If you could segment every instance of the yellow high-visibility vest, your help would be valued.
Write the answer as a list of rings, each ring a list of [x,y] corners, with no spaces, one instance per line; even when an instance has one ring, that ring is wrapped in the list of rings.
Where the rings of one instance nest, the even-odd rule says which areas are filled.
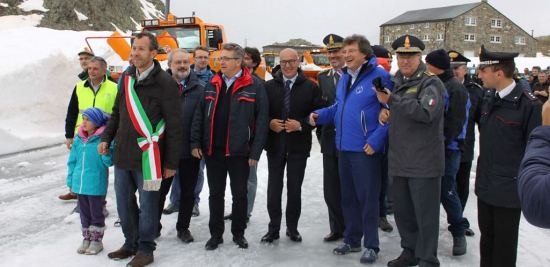
[[[86,86],[85,87],[87,80],[82,81],[77,83],[76,88],[76,96],[77,94],[79,112],[75,128],[76,133],[78,129],[82,122],[82,112],[89,108],[94,107],[98,108],[111,115],[117,92],[117,84],[105,78],[105,81],[101,85],[98,91],[95,94],[93,88]]]

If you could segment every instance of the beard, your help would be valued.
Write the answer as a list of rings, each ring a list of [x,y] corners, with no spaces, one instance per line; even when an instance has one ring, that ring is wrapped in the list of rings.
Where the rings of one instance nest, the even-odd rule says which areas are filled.
[[[186,70],[180,69],[175,71],[175,76],[178,81],[181,81],[185,79],[189,76],[190,72],[190,70],[188,69]]]

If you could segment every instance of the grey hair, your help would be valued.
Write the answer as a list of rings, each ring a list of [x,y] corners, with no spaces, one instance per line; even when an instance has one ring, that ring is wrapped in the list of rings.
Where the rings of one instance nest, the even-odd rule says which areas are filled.
[[[189,55],[189,53],[186,49],[182,48],[176,48],[178,49],[171,50],[169,54],[168,53],[168,57],[167,62],[169,66],[173,60],[174,54],[180,52],[184,54],[185,55]]]
[[[243,48],[239,45],[234,43],[227,43],[223,45],[223,50],[232,51],[234,52],[234,57],[239,58],[237,59],[243,60],[244,58],[245,52]]]
[[[95,56],[91,58],[89,62],[92,63],[90,62],[95,62],[99,63],[102,69],[106,70],[107,68],[107,63],[105,59],[101,57],[97,56]]]

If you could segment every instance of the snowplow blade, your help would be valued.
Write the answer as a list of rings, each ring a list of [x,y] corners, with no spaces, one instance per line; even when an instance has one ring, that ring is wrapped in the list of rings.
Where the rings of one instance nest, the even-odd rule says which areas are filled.
[[[116,52],[119,57],[125,61],[128,61],[131,50],[131,47],[122,35],[115,31],[111,36],[111,37],[107,39],[107,42],[111,48]]]
[[[178,48],[178,45],[175,39],[166,31],[156,37],[160,48],[164,49],[164,51],[176,49]],[[167,54],[165,53],[160,53],[155,57],[158,61],[162,61],[167,60]]]

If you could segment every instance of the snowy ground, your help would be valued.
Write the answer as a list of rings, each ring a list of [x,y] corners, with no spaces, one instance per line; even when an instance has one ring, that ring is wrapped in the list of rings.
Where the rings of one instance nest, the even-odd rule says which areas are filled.
[[[108,226],[104,239],[105,251],[96,256],[82,256],[75,252],[81,240],[79,220],[77,216],[67,216],[76,203],[64,203],[57,199],[57,195],[66,191],[65,183],[67,150],[61,145],[52,148],[0,158],[0,238],[0,266],[124,266],[128,261],[112,261],[107,258],[106,253],[120,247],[124,241],[121,229],[112,226],[116,216],[114,201],[113,178],[110,182],[107,207],[111,214],[106,221]],[[191,229],[196,241],[190,244],[183,244],[176,237],[175,223],[177,218],[175,214],[162,217],[163,226],[162,235],[157,241],[158,245],[153,266],[180,266],[187,264],[198,266],[360,266],[359,261],[360,253],[344,256],[332,255],[331,250],[336,244],[323,242],[322,237],[328,233],[328,219],[322,192],[322,158],[316,143],[307,167],[302,196],[303,204],[299,228],[304,240],[301,244],[293,243],[283,236],[279,242],[272,245],[263,245],[258,241],[266,231],[269,218],[266,207],[267,165],[265,156],[260,160],[258,172],[258,190],[255,209],[245,235],[251,244],[248,250],[238,249],[231,241],[231,233],[227,230],[224,237],[225,242],[218,250],[210,252],[204,250],[204,244],[209,239],[207,198],[209,189],[206,185],[201,195],[201,215],[192,219]],[[479,232],[476,218],[475,195],[472,193],[465,211],[477,236],[468,238],[468,254],[460,257],[451,256],[452,238],[448,231],[444,211],[441,215],[439,258],[443,266],[479,266]],[[550,231],[534,227],[522,219],[519,239],[518,266],[550,266]],[[400,251],[398,232],[388,233],[380,232],[381,250],[376,266],[386,266],[387,261],[397,256]],[[230,201],[226,201],[226,212],[230,207]],[[390,222],[395,226],[393,216],[389,216]],[[225,229],[231,229],[228,221]]]
[[[0,70],[0,266],[124,266],[127,261],[115,262],[106,257],[107,252],[119,248],[123,242],[122,230],[112,226],[116,216],[115,197],[111,178],[107,202],[111,215],[107,220],[108,226],[104,240],[105,251],[96,256],[82,256],[75,252],[81,240],[79,232],[80,225],[78,216],[67,216],[76,204],[61,202],[56,196],[67,191],[65,184],[67,151],[63,145],[6,156],[6,154],[64,142],[63,129],[66,106],[80,70],[76,55],[85,45],[84,40],[85,36],[107,36],[109,32],[89,32],[59,31],[31,26],[38,25],[41,15],[0,17],[0,34],[7,38],[0,38],[0,49],[4,51]],[[251,247],[247,250],[238,249],[231,241],[231,235],[228,231],[224,238],[226,242],[216,251],[208,252],[203,249],[208,237],[208,186],[202,191],[201,216],[192,219],[191,226],[196,242],[187,245],[177,241],[175,232],[176,215],[164,216],[162,235],[159,239],[154,266],[180,266],[187,264],[203,266],[359,266],[359,254],[336,256],[331,253],[336,244],[322,242],[322,237],[328,233],[328,218],[322,192],[322,158],[316,143],[308,163],[302,192],[303,205],[299,229],[305,240],[299,244],[293,243],[283,236],[281,240],[273,245],[263,245],[258,241],[267,230],[268,218],[266,206],[267,164],[265,156],[260,160],[258,172],[258,190],[255,209],[246,233]],[[443,266],[479,266],[479,231],[477,227],[475,196],[472,192],[465,213],[477,234],[474,238],[468,238],[468,254],[460,257],[451,257],[452,238],[447,230],[445,214],[441,214],[439,257]],[[550,231],[537,228],[522,220],[519,239],[518,266],[550,266]],[[397,256],[400,250],[398,233],[396,229],[391,233],[380,233],[381,249],[380,258],[375,266],[385,266],[387,261]],[[104,43],[96,42],[91,45],[97,55],[107,58],[110,64],[113,56]],[[521,59],[523,66],[550,65],[550,58]],[[40,0],[25,1],[30,9],[42,6]],[[226,201],[226,209],[230,209],[230,201]],[[388,220],[395,226],[391,215]]]

